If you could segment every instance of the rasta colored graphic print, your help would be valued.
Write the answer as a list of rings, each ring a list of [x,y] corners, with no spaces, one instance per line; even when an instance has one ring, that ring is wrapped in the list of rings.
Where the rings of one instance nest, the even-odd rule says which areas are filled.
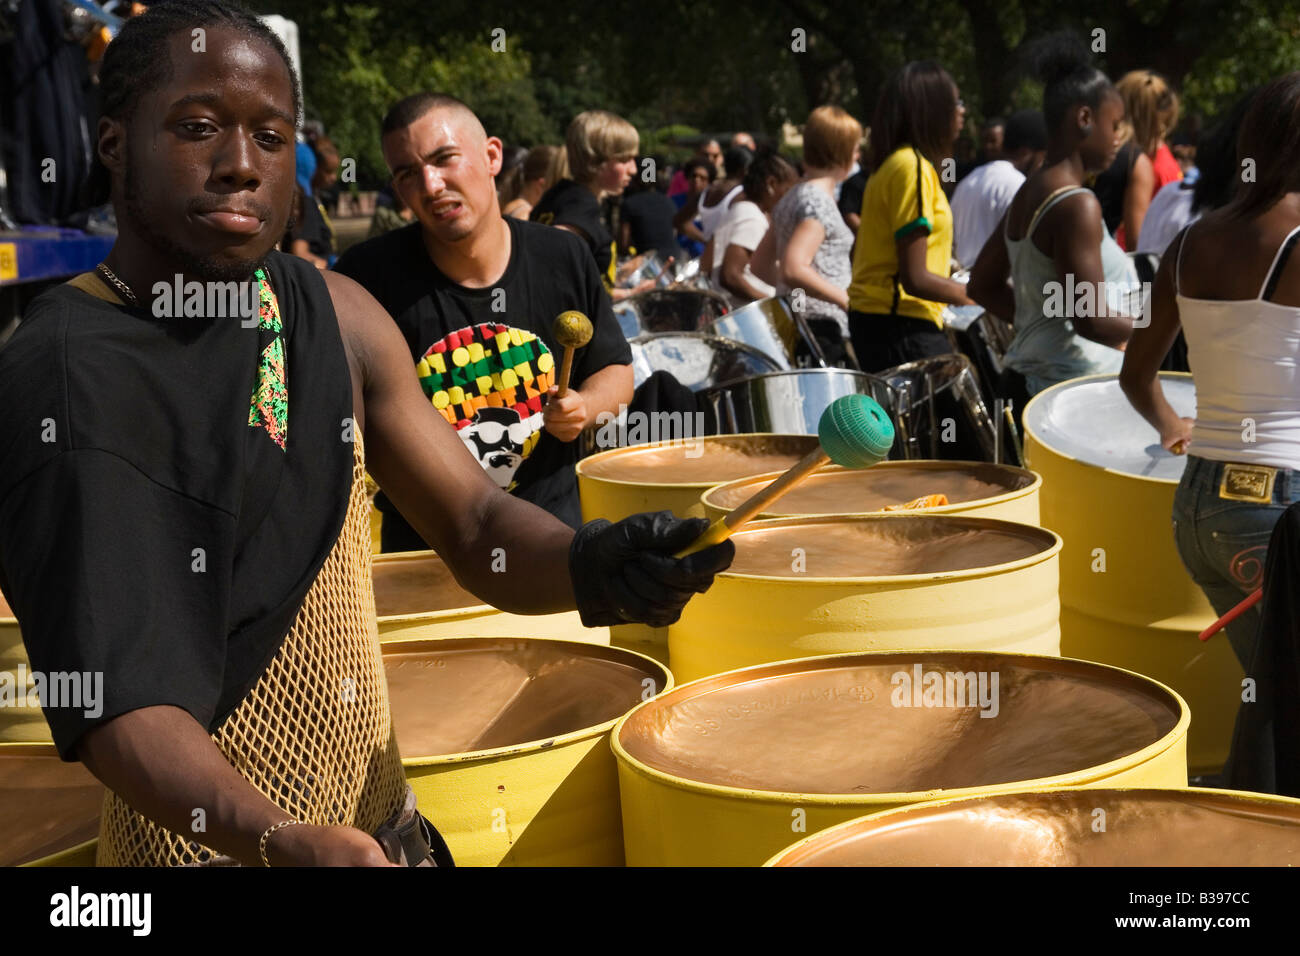
[[[248,423],[250,427],[262,427],[283,452],[287,439],[288,402],[285,352],[282,337],[282,321],[277,299],[264,269],[258,269],[255,274],[258,286],[258,331],[262,347],[257,380],[251,397]]]
[[[546,346],[535,334],[495,322],[459,328],[433,344],[415,366],[422,388],[436,409],[455,427],[465,444],[500,488],[508,490],[514,486],[514,476],[541,436],[543,397],[554,381],[554,360]]]

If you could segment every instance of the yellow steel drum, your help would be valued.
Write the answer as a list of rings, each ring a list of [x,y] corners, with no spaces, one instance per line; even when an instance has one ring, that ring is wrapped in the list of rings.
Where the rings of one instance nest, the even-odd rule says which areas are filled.
[[[450,637],[508,637],[524,635],[602,644],[609,644],[609,628],[584,628],[577,611],[545,615],[520,615],[501,611],[486,604],[458,584],[444,561],[431,550],[374,555],[372,570],[380,643]]]
[[[1141,675],[1092,663],[1058,658],[995,653],[897,652],[823,657],[752,667],[685,684],[633,710],[613,728],[628,865],[758,865],[802,836],[868,813],[945,797],[958,798],[1054,786],[1095,787],[1185,787],[1187,782],[1185,740],[1190,715],[1175,692]]]
[[[1067,656],[1108,663],[1147,674],[1177,689],[1189,702],[1195,716],[1188,746],[1192,772],[1212,772],[1226,760],[1236,713],[1241,701],[1242,671],[1224,635],[1203,643],[1196,636],[1217,617],[1179,559],[1171,528],[1172,501],[1187,459],[1161,450],[1157,434],[1126,401],[1114,376],[1093,376],[1062,383],[1037,395],[1025,408],[1025,453],[1028,464],[1043,476],[1042,522],[1061,535],[1061,651]],[[1195,394],[1190,375],[1161,373],[1164,393],[1181,416],[1194,416]]]
[[[748,665],[819,654],[912,649],[988,650],[1054,655],[1059,653],[1057,556],[1062,544],[1053,532],[1033,526],[983,518],[894,514],[877,516],[788,518],[748,523],[732,536],[738,552],[731,568],[716,577],[709,591],[693,597],[669,632],[669,647],[675,676],[684,681]]]
[[[659,662],[619,648],[547,639],[474,638],[390,644],[383,649],[394,724],[408,781],[416,792],[420,810],[443,835],[458,865],[616,866],[624,864],[616,769],[607,738],[614,722],[636,704],[671,686],[671,675]]]
[[[80,763],[62,761],[51,744],[0,743],[0,866],[37,865],[93,866],[95,840],[106,788]]]
[[[907,510],[909,514],[947,514],[986,517],[1037,525],[1039,521],[1038,495],[1043,481],[1032,472],[1015,466],[977,462],[921,461],[891,461],[857,470],[828,465],[806,479],[756,517],[762,518],[829,515],[852,516],[881,513],[887,506],[906,503],[930,494],[944,494],[949,502],[945,505]],[[710,521],[722,518],[780,475],[779,471],[737,480],[707,490],[700,499]]]
[[[1239,791],[1195,789],[1057,789],[931,802],[875,814],[841,824],[801,840],[767,861],[770,866],[1300,866],[1300,800]]]
[[[28,702],[28,692],[33,689],[29,662],[22,640],[18,623],[4,598],[0,594],[0,702],[0,744],[19,742],[52,742],[50,730],[39,705]]]
[[[576,467],[583,522],[600,518],[617,521],[637,513],[668,510],[681,517],[704,517],[700,494],[717,484],[774,470],[783,472],[818,445],[817,437],[809,435],[746,434],[699,437],[693,440],[637,445],[601,452],[581,460]],[[611,627],[611,643],[646,654],[668,664],[667,629],[637,624]]]

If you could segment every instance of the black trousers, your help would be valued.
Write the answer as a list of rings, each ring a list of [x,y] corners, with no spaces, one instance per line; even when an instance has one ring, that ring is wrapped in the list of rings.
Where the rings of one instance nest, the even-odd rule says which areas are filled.
[[[954,349],[944,332],[928,320],[896,315],[864,313],[852,310],[848,314],[853,347],[863,372],[874,373],[913,361],[952,353]]]

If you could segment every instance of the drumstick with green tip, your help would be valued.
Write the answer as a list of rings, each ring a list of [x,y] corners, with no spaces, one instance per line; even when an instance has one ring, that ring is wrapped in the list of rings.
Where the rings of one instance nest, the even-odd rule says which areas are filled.
[[[740,526],[762,512],[825,464],[832,462],[847,468],[864,469],[885,460],[894,441],[894,426],[884,409],[874,400],[864,395],[849,395],[837,399],[828,406],[819,419],[818,431],[819,445],[783,474],[728,514],[714,522],[696,541],[673,556],[679,559],[724,541]]]
[[[567,394],[572,368],[573,357],[576,349],[584,347],[590,342],[593,336],[593,327],[587,316],[580,312],[570,310],[561,313],[556,319],[553,326],[553,334],[556,341],[564,350],[561,368],[557,379],[558,389],[557,397],[562,398]]]

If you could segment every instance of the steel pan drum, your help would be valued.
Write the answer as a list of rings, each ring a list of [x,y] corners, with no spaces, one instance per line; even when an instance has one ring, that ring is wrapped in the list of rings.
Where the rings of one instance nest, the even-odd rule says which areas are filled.
[[[1009,323],[989,313],[979,306],[967,307],[956,306],[944,309],[945,331],[957,350],[969,359],[979,383],[987,409],[994,409],[998,394],[998,387],[1004,368],[1004,359],[1014,337],[1014,330]]]
[[[935,649],[1059,654],[1058,537],[1051,531],[1023,524],[973,517],[892,514],[856,517],[800,517],[751,522],[732,535],[737,555],[730,568],[717,576],[708,592],[694,596],[668,634],[669,653],[677,679],[690,680],[738,667],[805,656],[860,651]]]
[[[722,337],[742,342],[761,351],[775,362],[778,368],[785,370],[795,367],[795,351],[799,333],[792,313],[782,298],[772,297],[749,303],[709,323],[705,330]]]
[[[767,862],[773,866],[1300,866],[1300,800],[1238,791],[1203,789],[1055,789],[1035,792],[932,802],[876,814],[833,827],[798,842]],[[1103,818],[1106,829],[1095,826]]]
[[[634,387],[639,386],[656,371],[668,371],[684,386],[697,392],[720,384],[780,369],[775,361],[753,347],[703,332],[690,332],[644,335],[632,340]]]
[[[662,332],[697,331],[729,310],[726,301],[719,295],[705,290],[682,288],[655,289],[630,297],[623,301],[634,304],[640,323],[641,334]]]
[[[615,765],[607,738],[615,720],[638,703],[671,686],[671,674],[657,662],[625,650],[561,641],[530,639],[464,639],[387,645],[383,651],[393,719],[407,777],[416,794],[421,812],[439,829],[459,865],[622,865],[623,855]]]
[[[908,363],[877,373],[894,391],[892,411],[897,429],[893,458],[994,461],[997,434],[972,371],[970,362],[964,355],[952,354]]]
[[[1190,718],[1185,705],[1173,691],[1140,675],[1083,661],[994,653],[898,652],[815,658],[752,667],[685,684],[632,711],[614,727],[613,749],[617,756],[628,865],[758,865],[802,835],[872,812],[947,796],[965,797],[1051,786],[1186,786],[1185,737]]]
[[[519,615],[498,610],[459,586],[445,562],[431,550],[376,555],[373,560],[372,574],[380,642],[452,637],[510,637],[521,634],[600,644],[609,644],[609,628],[584,628],[577,611],[543,615]]]
[[[707,437],[687,442],[641,445],[611,450],[582,459],[576,467],[583,522],[602,517],[614,522],[639,512],[669,510],[681,517],[703,517],[700,495],[715,484],[766,471],[785,470],[818,445],[815,435],[728,435]],[[638,625],[624,625],[610,628],[611,644],[638,650],[664,662],[668,660],[667,629]]]
[[[1112,664],[1147,674],[1172,686],[1189,701],[1196,718],[1188,744],[1193,773],[1216,771],[1226,759],[1241,692],[1242,670],[1223,634],[1203,643],[1195,636],[1217,617],[1179,559],[1170,526],[1173,497],[1187,459],[1161,450],[1157,434],[1126,401],[1114,376],[1092,376],[1063,383],[1038,394],[1025,409],[1026,458],[1044,480],[1041,504],[1043,524],[1061,534],[1064,544],[1061,557],[1062,653]],[[1195,394],[1190,375],[1161,373],[1164,393],[1180,416],[1194,416]]]
[[[105,788],[82,764],[62,762],[51,744],[38,744],[0,743],[0,867],[37,862],[43,865],[94,865],[94,842],[97,836]]]
[[[1038,495],[1043,481],[1035,473],[1012,466],[978,462],[892,461],[857,471],[829,465],[806,479],[756,517],[763,518],[824,515],[855,516],[879,512],[887,506],[905,503],[928,494],[944,493],[950,504],[909,510],[907,514],[951,514],[995,518],[1037,525],[1039,521]],[[780,475],[773,472],[735,481],[707,490],[701,500],[710,521],[723,517]]]
[[[690,441],[643,444],[601,452],[581,460],[576,466],[583,522],[601,518],[616,521],[643,511],[671,510],[680,517],[704,517],[699,495],[718,484],[774,470],[783,472],[819,445],[815,436],[802,434],[740,434],[708,436]]]
[[[39,705],[27,705],[28,693],[33,687],[30,664],[22,640],[18,622],[4,598],[0,594],[0,679],[13,688],[15,699],[0,707],[0,743],[23,742],[51,742],[53,737]],[[23,696],[21,705],[16,701],[19,691]],[[19,675],[24,678],[19,687]]]
[[[702,402],[710,430],[720,433],[775,432],[816,435],[821,414],[832,401],[846,395],[866,395],[873,398],[892,414],[894,403],[892,392],[883,380],[864,373],[849,370],[816,368],[784,371],[761,375],[719,385],[704,392]]]

